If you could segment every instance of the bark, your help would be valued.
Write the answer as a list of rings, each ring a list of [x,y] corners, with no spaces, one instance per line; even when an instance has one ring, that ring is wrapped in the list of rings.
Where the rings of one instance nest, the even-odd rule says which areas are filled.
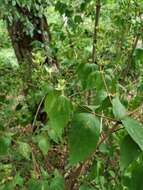
[[[96,48],[97,44],[97,36],[99,21],[101,8],[101,4],[100,0],[97,0],[96,3],[96,13],[95,17],[94,30],[93,39],[93,43],[92,58],[92,63],[96,63],[97,65],[97,57],[96,52],[97,54],[96,50],[97,51],[96,49],[97,47]]]
[[[47,45],[48,47],[51,41],[51,36],[49,31],[49,27],[47,21],[47,20],[44,14],[40,17],[38,16],[38,12],[36,13],[31,11],[24,7],[21,7],[18,5],[15,6],[15,10],[11,13],[12,19],[11,23],[7,17],[7,27],[12,44],[18,63],[22,66],[24,73],[23,72],[22,77],[24,84],[23,91],[25,95],[27,94],[29,89],[31,88],[32,80],[32,72],[34,64],[32,61],[32,55],[33,49],[32,42],[37,41],[43,44],[44,44],[45,50],[46,52],[47,50]],[[27,20],[32,24],[33,28],[33,33],[31,34],[26,32],[26,20]],[[15,11],[20,15],[20,17],[17,17]]]
[[[30,65],[32,62],[32,45],[31,45],[33,41],[38,41],[42,43],[47,44],[49,43],[51,38],[50,36],[48,24],[44,14],[41,19],[40,17],[36,16],[28,10],[17,5],[16,10],[23,18],[25,17],[33,24],[34,28],[33,35],[30,35],[25,32],[25,23],[20,19],[22,18],[17,19],[14,14],[13,17],[12,23],[10,23],[7,19],[7,26],[8,30],[17,59],[19,64],[21,64],[24,62],[28,62]],[[48,34],[46,35],[45,36],[45,31]]]

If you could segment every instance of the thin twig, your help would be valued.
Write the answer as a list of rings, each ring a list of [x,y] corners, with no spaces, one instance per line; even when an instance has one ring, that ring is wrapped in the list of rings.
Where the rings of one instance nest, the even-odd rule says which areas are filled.
[[[81,107],[89,113],[95,116],[97,116],[111,121],[118,122],[119,122],[119,121],[113,118],[106,116],[102,114],[97,114],[99,113],[94,112],[87,106],[81,106],[81,105],[76,103],[77,105]]]
[[[107,83],[106,82],[104,75],[104,71],[103,71],[102,67],[100,67],[100,71],[103,82],[107,93],[111,104],[112,104],[112,100],[110,94]]]
[[[33,165],[34,169],[33,167],[35,174],[39,175],[37,177],[39,178],[41,176],[41,172],[40,167],[36,159],[34,151],[32,151],[32,157]]]
[[[41,100],[38,106],[34,119],[32,125],[32,130],[34,128],[37,117],[42,104],[46,96],[46,94]]]

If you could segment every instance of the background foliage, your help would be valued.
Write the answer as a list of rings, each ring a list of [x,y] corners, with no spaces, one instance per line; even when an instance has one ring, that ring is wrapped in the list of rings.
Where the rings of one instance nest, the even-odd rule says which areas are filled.
[[[52,1],[48,0],[1,0],[0,5],[0,15],[1,19],[0,24],[0,66],[0,190],[20,189],[41,190],[77,190],[142,190],[143,160],[143,73],[143,4],[142,0],[120,0],[116,1],[112,0],[71,0],[56,0]],[[36,29],[31,21],[30,17],[24,16],[17,11],[17,6],[29,11],[34,15],[40,19],[44,14],[48,22],[48,26],[52,37],[50,44],[46,44],[46,50],[44,45],[37,41],[33,42],[34,46],[32,57],[32,71],[30,75],[30,80],[25,80],[28,76],[27,64],[19,64],[15,56],[10,38],[7,31],[7,20],[18,19],[25,25],[23,33],[31,37]],[[52,59],[53,55],[57,58],[59,68],[45,62],[46,58]],[[25,87],[29,86],[26,95],[25,93]],[[11,17],[15,12],[15,18]]]

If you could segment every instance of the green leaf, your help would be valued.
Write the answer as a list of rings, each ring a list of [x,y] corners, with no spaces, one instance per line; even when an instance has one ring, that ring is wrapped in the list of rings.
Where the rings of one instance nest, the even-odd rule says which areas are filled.
[[[142,175],[143,177],[143,164],[139,163],[141,164],[137,164],[136,167],[134,167],[132,171],[132,175],[129,179],[129,177],[125,177],[124,182],[124,183],[128,188],[128,190],[142,190],[143,188],[142,178],[143,180]]]
[[[28,186],[29,190],[36,190],[34,189],[38,190],[42,190],[41,185],[39,182],[39,181],[32,179],[30,179],[28,183]],[[45,189],[44,188],[44,190],[45,190]]]
[[[136,59],[142,61],[143,59],[143,48],[137,48],[135,51],[135,55]]]
[[[49,190],[49,185],[47,180],[40,180],[30,179],[28,183],[28,190]]]
[[[59,95],[60,94],[56,92],[57,91],[49,93],[49,94],[46,99],[45,105],[45,109],[48,115],[49,119],[49,127],[55,130],[55,133],[60,137],[65,126],[66,126],[70,119],[70,117],[72,113],[72,105],[68,98],[63,95]]]
[[[61,15],[64,14],[67,9],[67,5],[66,4],[59,1],[58,1],[55,6],[55,10],[60,12]]]
[[[95,190],[95,188],[89,187],[86,185],[82,185],[79,190]]]
[[[91,64],[87,63],[85,64],[80,64],[78,67],[77,72],[78,76],[81,81],[83,87],[88,89],[93,88],[97,87],[96,86],[96,82],[98,82],[97,79],[97,65],[95,64]],[[100,81],[102,82],[101,79]]]
[[[90,155],[91,155],[96,148],[97,143],[99,139],[100,131],[100,123],[96,117],[91,114],[87,113],[78,113],[80,114],[76,114],[72,122],[71,128],[69,132],[69,144],[70,156],[70,160],[71,164],[75,164],[79,162],[79,161],[83,161]]]
[[[31,152],[32,152],[31,148],[29,144],[24,142],[18,142],[18,151],[22,156],[28,160],[30,159]]]
[[[119,97],[115,97],[112,101],[113,109],[113,113],[117,120],[118,118],[119,120],[124,118],[127,114],[125,107],[122,105],[119,99]]]
[[[97,71],[92,71],[94,72],[88,73],[89,74],[85,76],[87,76],[86,81],[86,85],[88,89],[93,89],[94,88],[98,89],[99,85],[101,89],[103,86],[103,82],[101,78],[101,77]]]
[[[75,15],[74,20],[74,22],[80,24],[82,21],[82,17],[79,15]]]
[[[46,135],[38,135],[36,139],[38,144],[38,146],[45,156],[46,155],[48,154],[49,147],[50,149],[50,144],[48,138],[48,136]]]
[[[143,165],[141,164],[139,164],[134,170],[132,173],[131,184],[130,190],[142,190],[143,188],[143,182],[142,184],[143,177],[142,179],[143,173]]]
[[[56,170],[54,172],[54,177],[51,181],[50,188],[50,190],[64,190],[65,188],[65,184],[63,176],[61,176],[59,172]]]
[[[128,117],[123,120],[122,121],[123,124],[128,133],[131,137],[138,145],[141,149],[143,152],[143,125],[142,125],[136,120],[129,117]]]
[[[97,162],[98,161],[94,160],[91,167],[87,177],[87,180],[91,180],[90,181],[95,179],[97,176]]]
[[[15,175],[13,182],[12,180],[13,184],[13,187],[16,187],[16,185],[22,186],[24,181],[22,177],[21,177],[19,173],[17,175],[16,173],[16,177]]]
[[[52,114],[54,111],[55,106],[58,96],[60,95],[58,91],[52,90],[50,90],[49,93],[46,98],[45,103],[45,108],[44,106],[46,113],[47,111],[48,115]]]
[[[94,104],[97,105],[101,105],[101,104],[105,99],[107,96],[107,92],[102,89],[103,90],[97,91],[95,98]]]
[[[57,132],[52,128],[50,128],[48,132],[48,134],[51,140],[52,139],[54,142],[58,143],[59,141],[59,134],[57,134]],[[48,128],[50,127],[49,125]]]
[[[129,135],[127,135],[123,138],[120,148],[120,152],[121,156],[120,159],[121,169],[126,169],[129,165],[130,164],[139,156],[140,152],[140,150],[137,144],[133,141]]]
[[[15,6],[16,4],[16,0],[12,0],[12,6]]]
[[[0,137],[0,155],[6,155],[8,152],[9,147],[11,143],[11,138],[5,137]]]
[[[102,78],[101,73],[100,71],[96,71],[96,79],[95,86],[97,90],[98,91],[102,89],[104,89],[104,83]]]

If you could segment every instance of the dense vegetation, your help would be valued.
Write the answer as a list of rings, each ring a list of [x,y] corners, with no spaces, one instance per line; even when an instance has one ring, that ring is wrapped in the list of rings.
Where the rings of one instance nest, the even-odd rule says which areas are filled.
[[[142,178],[143,174],[143,0],[0,0],[0,190],[143,190]]]

